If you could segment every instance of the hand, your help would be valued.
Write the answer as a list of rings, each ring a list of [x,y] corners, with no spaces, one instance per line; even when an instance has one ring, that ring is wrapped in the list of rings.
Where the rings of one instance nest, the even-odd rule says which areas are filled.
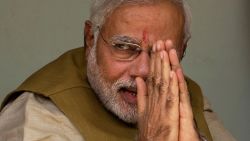
[[[138,114],[138,127],[139,129],[138,140],[143,141],[198,141],[199,137],[195,129],[195,125],[193,119],[193,115],[188,93],[187,87],[181,67],[175,50],[170,48],[174,47],[173,46],[171,41],[167,40],[165,44],[161,41],[157,41],[157,43],[153,45],[153,50],[151,54],[150,67],[150,73],[146,84],[142,78],[138,77],[136,78],[137,88]]]

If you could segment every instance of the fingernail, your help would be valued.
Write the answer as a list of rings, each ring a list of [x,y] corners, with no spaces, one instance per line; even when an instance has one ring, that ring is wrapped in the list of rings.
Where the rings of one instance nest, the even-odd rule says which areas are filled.
[[[153,47],[152,51],[153,50],[154,53],[156,50],[156,44],[154,42]]]
[[[161,43],[157,42],[157,50],[160,50],[161,46],[160,48],[160,44]]]
[[[173,45],[171,44],[173,44],[171,40],[167,40],[166,43],[166,45],[171,46]]]
[[[170,78],[173,78],[174,72],[172,70],[170,73]]]
[[[164,52],[162,51],[161,50],[160,55],[160,56],[163,61],[164,56]]]
[[[159,40],[157,43],[157,50],[159,51],[161,48],[161,42]]]
[[[172,54],[176,54],[176,50],[175,49],[171,49],[170,52]]]

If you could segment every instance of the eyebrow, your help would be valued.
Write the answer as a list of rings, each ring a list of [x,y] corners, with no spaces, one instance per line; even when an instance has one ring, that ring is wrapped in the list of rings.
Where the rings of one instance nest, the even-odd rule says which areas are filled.
[[[141,47],[140,44],[141,44],[141,40],[137,39],[138,38],[133,38],[129,36],[123,35],[113,35],[115,36],[111,37],[111,40],[114,42],[122,42],[135,44]],[[150,44],[149,44],[147,49],[146,47],[147,52],[153,51],[152,50],[153,46],[154,45]]]
[[[141,41],[135,38],[130,37],[125,35],[115,35],[111,38],[112,40],[112,41],[116,42],[120,42],[118,41],[123,42],[131,43],[135,44],[140,45]]]

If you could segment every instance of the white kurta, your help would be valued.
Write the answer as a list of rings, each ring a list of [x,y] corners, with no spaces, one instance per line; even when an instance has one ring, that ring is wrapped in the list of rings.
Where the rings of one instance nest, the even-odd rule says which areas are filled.
[[[18,97],[15,101],[10,103],[1,111],[0,116],[0,141],[84,141],[84,140],[78,131],[65,115],[58,109],[50,99],[32,93],[26,92]],[[225,129],[212,110],[205,99],[204,111],[205,117],[207,122],[214,141],[235,141],[231,134]]]

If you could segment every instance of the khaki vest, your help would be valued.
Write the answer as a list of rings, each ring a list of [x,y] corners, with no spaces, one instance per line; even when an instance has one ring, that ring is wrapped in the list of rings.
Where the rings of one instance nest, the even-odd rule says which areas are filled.
[[[27,91],[42,95],[51,99],[57,106],[69,119],[82,135],[86,141],[97,141],[101,140],[106,141],[130,141],[135,140],[137,130],[135,126],[124,123],[104,108],[92,90],[87,80],[86,71],[85,49],[82,47],[70,51],[59,57],[59,58],[47,65],[31,76],[16,90],[7,96],[2,105],[2,107],[12,100],[19,96],[23,92]],[[212,141],[210,133],[203,114],[203,99],[201,91],[198,85],[190,79],[188,79],[188,85],[191,96],[191,101],[196,124],[200,132],[204,134],[209,141]]]

